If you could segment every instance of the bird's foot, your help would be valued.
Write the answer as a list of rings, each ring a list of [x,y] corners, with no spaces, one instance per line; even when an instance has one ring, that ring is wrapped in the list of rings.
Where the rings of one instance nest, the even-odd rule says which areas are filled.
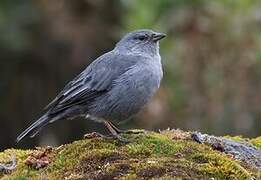
[[[145,130],[133,129],[135,130],[121,130],[120,134],[141,134],[145,133]]]
[[[125,131],[119,129],[114,125],[110,122],[108,121],[104,121],[103,120],[104,124],[111,133],[112,137],[113,137],[121,142],[126,143],[128,143],[131,142],[120,135],[124,134]]]
[[[112,123],[108,121],[105,122],[108,123],[104,125],[109,126],[110,126],[109,128],[107,127],[108,129],[111,128],[118,134],[141,134],[145,132],[145,130],[133,129],[135,130],[122,130],[118,128]]]
[[[124,138],[119,134],[112,134],[108,136],[101,134],[97,132],[91,132],[93,133],[89,133],[84,135],[84,139],[88,139],[101,138],[109,140],[118,140],[123,143],[127,143],[130,142],[130,141]]]
[[[123,137],[119,134],[115,135],[113,135],[114,139],[116,139],[122,143],[130,143],[131,141]]]
[[[108,137],[104,135],[97,132],[94,132],[90,133],[84,134],[83,138],[85,139],[89,139],[100,138],[98,137],[103,138],[108,138]]]

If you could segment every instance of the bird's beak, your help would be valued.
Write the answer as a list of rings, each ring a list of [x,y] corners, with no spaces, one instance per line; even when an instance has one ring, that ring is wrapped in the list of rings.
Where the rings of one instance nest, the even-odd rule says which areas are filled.
[[[160,33],[155,33],[152,35],[152,39],[155,43],[156,42],[164,38],[165,36],[166,38],[166,34]]]

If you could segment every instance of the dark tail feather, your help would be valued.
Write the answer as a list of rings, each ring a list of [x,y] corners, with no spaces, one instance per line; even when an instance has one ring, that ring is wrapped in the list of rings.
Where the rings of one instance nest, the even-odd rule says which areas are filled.
[[[41,129],[44,126],[49,123],[49,119],[48,115],[44,115],[35,122],[31,125],[25,130],[16,138],[16,142],[18,142],[24,138],[25,136],[30,135],[30,137],[34,137]]]

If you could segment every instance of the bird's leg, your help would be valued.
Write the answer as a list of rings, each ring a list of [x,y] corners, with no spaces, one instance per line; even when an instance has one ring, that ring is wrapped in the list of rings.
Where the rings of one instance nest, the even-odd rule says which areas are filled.
[[[103,122],[104,124],[110,132],[112,135],[114,137],[123,142],[129,142],[120,136],[120,135],[123,131],[119,129],[114,125],[110,122],[105,120],[104,119],[95,117],[95,116],[88,115],[84,117],[87,118],[97,122]],[[110,139],[112,137],[107,137],[103,135],[101,137]],[[87,134],[86,136],[88,136]]]
[[[115,131],[119,134],[139,134],[144,133],[143,129],[142,131],[140,130],[136,131],[138,130],[122,130],[116,127],[112,122],[108,121],[107,121]]]
[[[115,125],[111,122],[109,121],[107,121],[114,130],[119,134],[139,134],[144,133],[144,130],[124,130],[120,129]]]
[[[114,137],[116,138],[122,142],[128,142],[128,140],[127,140],[120,136],[120,135],[115,129],[115,128],[118,129],[108,121],[104,120],[103,122],[104,124]]]
[[[122,130],[116,127],[112,122],[108,121],[107,121],[115,131],[119,134],[139,134],[144,133],[144,130]]]
[[[122,130],[115,126],[112,122],[108,121],[107,120],[108,125],[109,123],[110,125],[118,134],[122,134],[128,132],[126,130]]]

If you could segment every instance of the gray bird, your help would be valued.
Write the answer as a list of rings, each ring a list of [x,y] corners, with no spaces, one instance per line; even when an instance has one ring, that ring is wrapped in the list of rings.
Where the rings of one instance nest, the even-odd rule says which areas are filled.
[[[81,73],[64,87],[64,88],[57,96],[45,109],[46,113],[24,131],[17,137],[17,142],[29,134],[32,138],[46,125],[55,121],[63,119],[70,119],[79,116],[84,116],[95,121],[103,122],[111,133],[116,137],[120,139],[120,130],[113,124],[127,119],[138,112],[148,101],[154,94],[159,87],[163,75],[161,62],[161,58],[159,52],[159,41],[167,35],[160,33],[145,29],[131,32],[126,35],[118,42],[113,50],[100,56],[94,61]]]

